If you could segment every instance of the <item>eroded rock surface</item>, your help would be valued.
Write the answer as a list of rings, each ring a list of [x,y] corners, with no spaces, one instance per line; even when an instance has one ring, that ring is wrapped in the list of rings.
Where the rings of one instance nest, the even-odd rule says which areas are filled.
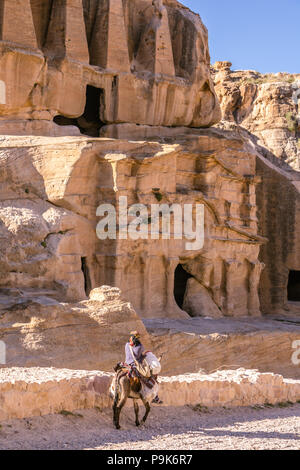
[[[162,356],[162,366],[163,374],[168,375],[180,374],[183,367],[186,372],[191,373],[200,372],[211,373],[217,370],[242,367],[246,368],[257,369],[261,372],[274,372],[289,378],[300,379],[300,370],[297,361],[293,360],[297,355],[295,346],[300,336],[300,324],[298,315],[291,315],[287,317],[282,315],[278,316],[266,316],[259,318],[194,318],[186,320],[170,319],[147,319],[143,321],[152,339],[153,347],[157,354]],[[169,354],[169,351],[176,351],[176,354]]]
[[[34,366],[55,367],[78,369],[82,368],[112,371],[117,362],[125,359],[124,348],[131,331],[139,330],[147,347],[151,347],[151,340],[142,322],[128,302],[121,299],[119,289],[106,286],[100,288],[92,290],[89,299],[78,303],[63,303],[46,296],[47,292],[33,292],[23,291],[15,292],[15,296],[5,297],[6,303],[0,312],[0,336],[6,347],[6,361],[5,368]]]
[[[300,136],[300,110],[299,106],[300,94],[300,74],[287,74],[283,73],[273,74],[261,74],[255,71],[231,71],[231,62],[218,62],[212,67],[216,90],[221,106],[224,120],[234,122],[244,127],[258,138],[258,143],[271,151],[278,159],[278,166],[282,160],[296,170],[300,170],[300,149],[298,143]]]
[[[56,300],[75,301],[85,299],[91,289],[104,285],[119,287],[123,294],[144,317],[187,317],[180,301],[175,302],[174,289],[177,268],[183,269],[185,275],[192,276],[203,286],[219,314],[228,316],[259,315],[258,283],[263,266],[258,260],[259,246],[267,241],[258,235],[257,227],[255,187],[259,181],[255,176],[255,150],[251,142],[236,132],[211,129],[188,132],[154,142],[103,139],[71,138],[3,138],[0,144],[0,159],[1,177],[0,206],[2,249],[0,286],[4,289],[3,294],[9,294],[11,289],[44,289],[52,291],[52,295]],[[184,232],[181,239],[176,239],[172,221],[169,239],[151,238],[152,221],[150,209],[152,205],[176,203],[183,208],[185,204],[204,204],[204,247],[188,247]],[[123,240],[118,230],[115,238],[100,240],[95,231],[100,218],[95,214],[99,205],[109,203],[118,208],[120,196],[126,197],[128,206],[142,202],[148,210],[148,238],[134,240],[128,236]],[[205,316],[205,301],[197,314]]]
[[[217,94],[211,76],[207,31],[200,18],[175,0],[51,0],[2,0],[0,8],[0,135],[0,195],[0,337],[7,345],[7,366],[49,366],[111,370],[113,364],[123,358],[124,345],[131,330],[140,330],[145,343],[162,353],[165,346],[177,353],[168,357],[167,373],[182,372],[182,358],[189,358],[189,367],[222,367],[225,359],[239,358],[243,365],[269,370],[279,368],[280,359],[289,373],[290,348],[298,332],[260,329],[230,336],[215,331],[200,338],[192,331],[179,331],[149,336],[140,318],[188,319],[188,315],[218,319],[222,317],[258,317],[263,313],[299,311],[299,304],[291,305],[287,303],[290,273],[300,272],[299,203],[299,75],[264,76],[256,72],[231,71],[229,63],[217,63],[212,70]],[[176,228],[171,224],[170,238],[128,240],[121,237],[117,226],[116,239],[99,239],[96,234],[98,205],[111,204],[118,209],[119,197],[126,197],[128,205],[143,204],[149,209],[153,204],[204,204],[204,246],[195,250],[186,247],[186,240],[173,237]],[[238,388],[245,378],[234,380],[228,393],[196,377],[183,386],[184,379],[164,380],[169,404],[176,405],[177,395],[190,398],[195,384],[195,401],[211,392],[208,402],[243,404],[244,389]],[[289,392],[281,379],[272,376],[269,385],[276,385],[276,393],[271,396],[267,385],[260,389],[261,378],[256,375],[247,389],[250,395],[254,384],[259,392],[255,399],[289,399]],[[80,383],[76,383],[75,408],[82,402]],[[196,129],[217,124],[221,117],[218,94],[224,121],[211,129]],[[146,216],[148,232],[153,224],[151,213]],[[276,361],[265,353],[269,348],[276,356]],[[237,387],[240,395],[234,400]]]
[[[212,125],[220,120],[220,111],[210,74],[210,61],[207,31],[199,16],[177,2],[166,0],[55,0],[51,1],[37,0],[2,0],[0,14],[2,27],[0,31],[0,134],[69,135],[77,130],[89,135],[98,136],[100,127],[105,123],[124,122],[155,125],[174,126],[182,125],[197,127]],[[74,126],[72,130],[55,124]]]
[[[223,119],[222,127],[227,127],[234,123],[246,129],[257,150],[256,174],[262,178],[256,192],[258,209],[259,232],[268,239],[268,243],[261,246],[259,260],[265,264],[260,283],[260,302],[263,313],[300,311],[299,305],[288,303],[288,300],[300,300],[300,290],[299,276],[300,268],[300,243],[299,239],[300,227],[300,149],[299,145],[300,131],[299,101],[300,97],[300,75],[283,73],[273,74],[263,74],[253,71],[231,71],[231,62],[217,62],[212,69],[217,93],[221,104]]]

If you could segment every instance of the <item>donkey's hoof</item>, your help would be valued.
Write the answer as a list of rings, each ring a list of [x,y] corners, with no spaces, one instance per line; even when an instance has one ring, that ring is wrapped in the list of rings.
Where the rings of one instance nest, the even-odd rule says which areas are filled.
[[[121,429],[121,426],[119,425],[114,426],[117,428],[115,429],[119,429],[117,430]]]
[[[137,427],[140,426],[140,422],[137,422],[135,423]]]

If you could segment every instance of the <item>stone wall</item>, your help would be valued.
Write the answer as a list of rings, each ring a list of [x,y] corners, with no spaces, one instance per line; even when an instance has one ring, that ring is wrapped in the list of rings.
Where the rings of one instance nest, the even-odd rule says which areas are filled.
[[[74,371],[63,369],[40,369],[36,368],[24,370],[15,368],[10,370],[0,370],[0,390],[1,400],[0,417],[1,421],[17,418],[40,416],[53,413],[66,412],[97,407],[102,409],[112,405],[109,395],[109,388],[111,380],[111,375],[96,371],[87,372],[82,370]],[[284,380],[282,376],[271,374],[260,374],[255,371],[242,369],[237,371],[224,371],[209,375],[194,374],[160,378],[160,396],[166,406],[180,406],[187,405],[213,407],[227,406],[228,407],[273,404],[290,401],[294,403],[300,400],[300,381]],[[133,406],[130,399],[126,406]]]

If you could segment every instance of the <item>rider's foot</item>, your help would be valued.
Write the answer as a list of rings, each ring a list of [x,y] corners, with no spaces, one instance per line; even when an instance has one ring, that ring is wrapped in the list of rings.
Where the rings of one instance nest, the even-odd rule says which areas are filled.
[[[158,396],[158,394],[152,401],[152,403],[158,404],[162,404],[163,403]]]

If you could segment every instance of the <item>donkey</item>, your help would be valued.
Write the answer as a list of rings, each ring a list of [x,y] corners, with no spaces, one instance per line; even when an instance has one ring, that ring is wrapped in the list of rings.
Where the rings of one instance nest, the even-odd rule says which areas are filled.
[[[135,422],[136,426],[140,426],[138,400],[141,399],[145,407],[146,411],[142,419],[143,424],[145,422],[150,411],[150,402],[156,395],[157,391],[157,387],[153,386],[153,390],[149,389],[149,393],[145,396],[144,388],[141,383],[141,380],[137,378],[130,378],[128,375],[128,369],[122,366],[119,362],[114,369],[116,373],[113,379],[110,390],[112,396],[114,400],[113,405],[113,422],[117,430],[120,429],[119,418],[120,420],[120,413],[128,398],[133,399],[135,415]]]

